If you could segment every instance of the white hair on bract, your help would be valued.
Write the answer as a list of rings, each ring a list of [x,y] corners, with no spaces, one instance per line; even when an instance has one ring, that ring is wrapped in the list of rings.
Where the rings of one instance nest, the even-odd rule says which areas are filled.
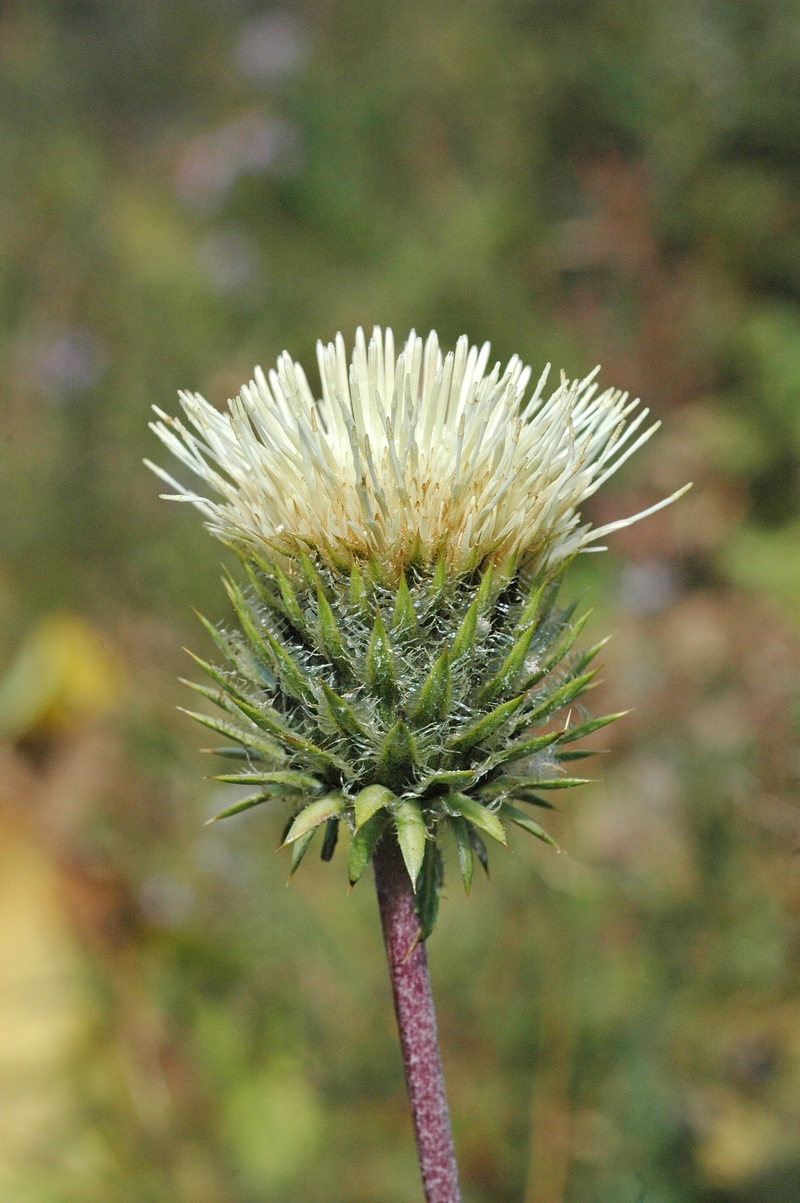
[[[529,398],[524,397],[532,371],[515,355],[502,372],[500,362],[487,374],[490,346],[471,346],[464,335],[444,357],[435,331],[424,341],[412,330],[397,356],[392,331],[375,327],[368,343],[359,327],[349,369],[342,334],[326,346],[317,344],[323,398],[315,401],[302,368],[285,351],[266,377],[260,367],[223,414],[198,394],[179,393],[191,429],[154,406],[160,420],[150,426],[172,453],[224,499],[217,502],[177,484],[161,467],[145,462],[177,492],[164,496],[193,504],[205,515],[210,531],[227,543],[290,555],[309,550],[340,569],[372,556],[395,578],[409,563],[428,564],[443,556],[452,577],[464,574],[486,559],[531,554],[550,567],[582,551],[600,550],[598,540],[659,510],[683,495],[689,485],[640,513],[595,529],[581,522],[580,507],[658,429],[659,422],[641,430],[649,411],[644,409],[627,421],[640,402],[613,388],[598,393],[595,370],[579,382],[566,379],[545,399],[548,364]]]

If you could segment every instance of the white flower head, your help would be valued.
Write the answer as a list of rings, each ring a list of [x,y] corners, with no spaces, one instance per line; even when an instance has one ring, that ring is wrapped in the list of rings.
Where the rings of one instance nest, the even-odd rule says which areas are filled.
[[[487,373],[490,345],[470,346],[465,336],[443,357],[435,331],[424,342],[413,330],[397,356],[392,331],[375,328],[368,345],[359,327],[349,371],[343,337],[317,349],[323,399],[315,401],[302,367],[284,352],[267,378],[260,367],[223,414],[197,394],[179,393],[191,429],[156,408],[160,420],[150,426],[172,452],[224,500],[215,501],[183,488],[158,466],[148,465],[177,492],[169,498],[193,503],[206,517],[209,530],[226,542],[293,555],[300,548],[341,567],[372,556],[396,577],[407,563],[430,563],[443,555],[452,574],[458,576],[487,558],[530,553],[553,565],[580,551],[598,550],[597,541],[671,503],[684,489],[635,516],[594,529],[580,521],[580,507],[657,430],[659,422],[641,431],[648,409],[627,420],[639,403],[612,387],[599,394],[594,380],[599,368],[579,382],[564,378],[547,400],[544,394],[549,364],[526,400],[531,371],[517,356]]]

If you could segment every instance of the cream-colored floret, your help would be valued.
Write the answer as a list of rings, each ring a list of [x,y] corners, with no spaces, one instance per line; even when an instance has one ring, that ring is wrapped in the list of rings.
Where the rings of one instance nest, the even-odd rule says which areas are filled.
[[[430,562],[443,554],[454,575],[487,557],[534,550],[552,565],[578,551],[599,550],[596,541],[674,501],[684,489],[640,514],[593,530],[580,522],[580,506],[657,430],[657,423],[641,431],[648,409],[627,420],[639,403],[613,388],[598,394],[593,372],[580,382],[565,380],[544,400],[549,364],[529,399],[524,399],[531,372],[515,355],[502,373],[498,362],[487,375],[490,344],[471,348],[465,336],[443,357],[434,331],[424,343],[413,331],[396,357],[392,331],[375,328],[368,345],[359,327],[349,369],[342,334],[326,347],[317,344],[323,399],[315,401],[301,366],[284,351],[266,378],[261,368],[222,414],[198,394],[179,394],[190,428],[159,410],[152,428],[177,457],[224,499],[217,502],[182,487],[160,468],[149,464],[176,492],[171,498],[193,503],[206,517],[210,531],[224,540],[292,554],[299,545],[341,565],[372,555],[396,576],[408,561]]]

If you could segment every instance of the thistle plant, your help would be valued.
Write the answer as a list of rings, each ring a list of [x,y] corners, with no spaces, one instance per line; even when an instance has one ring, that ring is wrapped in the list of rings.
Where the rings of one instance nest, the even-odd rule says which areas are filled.
[[[554,791],[581,784],[572,767],[592,752],[574,744],[619,716],[590,717],[581,702],[597,675],[593,662],[602,645],[575,650],[586,618],[556,604],[561,577],[576,554],[599,550],[603,538],[672,502],[682,491],[637,515],[593,529],[581,521],[580,507],[658,429],[624,392],[597,389],[595,373],[545,394],[549,365],[528,397],[530,371],[517,356],[487,372],[490,345],[470,347],[465,337],[443,357],[435,332],[424,343],[413,331],[397,356],[391,330],[375,329],[368,345],[359,328],[349,368],[342,336],[318,350],[322,397],[315,399],[302,368],[285,352],[267,377],[259,368],[223,414],[197,394],[179,394],[188,425],[159,411],[152,428],[174,455],[217,495],[217,500],[178,485],[162,468],[150,465],[175,491],[169,497],[196,505],[211,532],[239,556],[248,584],[224,580],[239,627],[218,629],[202,619],[222,658],[218,666],[192,657],[210,683],[190,686],[219,709],[219,717],[188,711],[226,743],[210,750],[233,764],[215,779],[253,789],[215,817],[224,820],[263,803],[288,808],[283,840],[293,875],[320,831],[322,860],[331,860],[341,834],[348,838],[347,873],[352,888],[373,864],[426,1198],[431,1203],[452,1203],[460,1198],[424,945],[435,926],[443,880],[443,845],[452,840],[465,890],[469,893],[476,861],[486,870],[490,845],[505,844],[512,828],[554,845],[540,819]]]

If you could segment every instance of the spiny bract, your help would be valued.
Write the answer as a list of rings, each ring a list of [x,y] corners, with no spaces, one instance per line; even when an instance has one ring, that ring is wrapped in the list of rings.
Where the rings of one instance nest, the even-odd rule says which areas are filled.
[[[250,582],[245,592],[230,578],[226,584],[242,630],[227,633],[205,625],[228,664],[223,670],[194,657],[215,686],[190,686],[225,711],[225,718],[192,715],[231,744],[212,751],[243,764],[218,780],[254,787],[251,795],[216,816],[225,818],[272,799],[288,800],[291,814],[284,834],[293,874],[318,829],[323,829],[322,858],[331,859],[342,825],[350,834],[348,866],[351,885],[360,879],[380,838],[394,829],[416,893],[421,939],[434,927],[442,881],[442,837],[454,837],[465,888],[470,891],[475,857],[487,867],[486,837],[505,844],[507,822],[553,844],[529,808],[549,808],[549,791],[581,783],[562,767],[591,753],[568,746],[618,716],[588,719],[578,704],[596,674],[588,666],[602,644],[580,655],[572,650],[585,622],[554,604],[559,584],[570,558],[598,537],[645,514],[593,531],[579,524],[579,505],[655,428],[629,443],[621,428],[633,405],[612,389],[596,398],[591,380],[562,384],[548,401],[541,400],[544,374],[531,400],[522,401],[529,373],[517,359],[485,376],[487,347],[480,355],[463,340],[443,361],[434,334],[424,347],[413,331],[396,362],[390,333],[376,329],[368,349],[359,330],[348,382],[342,339],[320,352],[324,399],[315,403],[300,368],[284,353],[268,384],[262,372],[222,416],[200,397],[183,394],[183,406],[202,440],[165,414],[154,428],[169,448],[226,498],[224,506],[175,486],[208,517],[210,529],[238,554]]]
[[[396,588],[354,566],[347,578],[304,557],[295,572],[253,556],[243,558],[252,584],[248,598],[231,579],[226,583],[244,635],[207,628],[231,666],[226,673],[196,658],[218,687],[192,686],[228,713],[224,721],[196,713],[193,717],[236,745],[216,751],[246,761],[243,770],[216,779],[254,787],[254,793],[216,816],[226,818],[273,798],[289,798],[293,813],[283,838],[291,847],[291,872],[297,868],[317,829],[324,827],[323,859],[331,859],[342,822],[351,834],[348,865],[351,884],[359,880],[386,825],[393,823],[416,894],[423,936],[433,927],[442,877],[441,838],[448,829],[455,838],[465,887],[469,891],[475,855],[486,866],[485,836],[505,844],[504,819],[552,844],[552,840],[525,808],[551,805],[542,794],[579,783],[558,770],[577,755],[566,746],[611,720],[611,716],[566,728],[551,721],[560,710],[571,709],[596,675],[588,666],[599,647],[577,656],[571,650],[584,623],[552,605],[559,579],[533,577],[511,565],[489,566],[452,586],[441,567],[407,571]]]

